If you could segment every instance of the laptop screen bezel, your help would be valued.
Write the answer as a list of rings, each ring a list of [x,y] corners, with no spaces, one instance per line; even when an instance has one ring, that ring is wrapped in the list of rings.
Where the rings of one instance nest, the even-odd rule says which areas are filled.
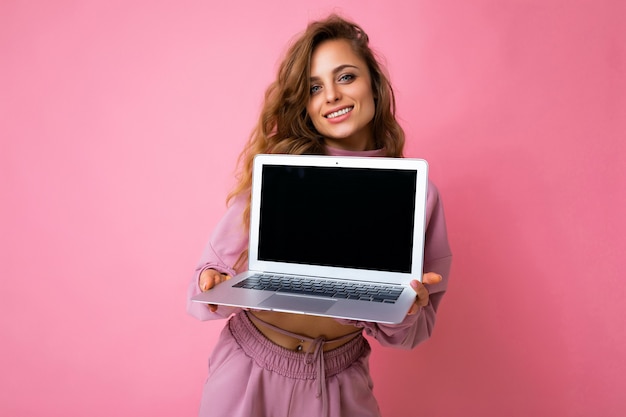
[[[405,285],[412,279],[421,279],[423,266],[424,243],[426,212],[426,201],[428,181],[428,165],[425,160],[413,158],[362,157],[340,156],[259,154],[255,156],[253,166],[253,177],[251,194],[249,250],[248,255],[249,270],[253,271],[333,278],[358,280]],[[332,266],[326,266],[262,260],[258,258],[262,174],[264,165],[311,166],[380,169],[408,170],[416,172],[415,206],[413,224],[413,243],[410,268],[410,272],[397,272],[361,269]]]

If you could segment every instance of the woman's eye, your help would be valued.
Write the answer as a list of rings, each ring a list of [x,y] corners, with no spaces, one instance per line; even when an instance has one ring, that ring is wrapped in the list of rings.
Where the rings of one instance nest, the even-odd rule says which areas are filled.
[[[322,88],[318,85],[312,85],[310,89],[310,93],[313,94],[317,93]]]
[[[339,79],[340,82],[347,82],[351,81],[355,78],[353,74],[344,74],[340,76]]]

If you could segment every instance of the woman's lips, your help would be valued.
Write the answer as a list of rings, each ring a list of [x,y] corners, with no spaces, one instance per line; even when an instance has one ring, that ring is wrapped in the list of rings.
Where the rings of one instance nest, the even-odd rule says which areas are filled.
[[[334,111],[325,115],[324,117],[328,119],[333,119],[346,114],[353,110],[354,106],[350,106],[339,110]]]

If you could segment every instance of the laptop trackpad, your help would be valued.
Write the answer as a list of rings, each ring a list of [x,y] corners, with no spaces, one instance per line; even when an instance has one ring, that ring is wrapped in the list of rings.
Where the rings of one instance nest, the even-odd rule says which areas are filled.
[[[325,313],[335,302],[334,300],[288,295],[278,294],[274,294],[262,302],[259,306],[262,307],[281,310],[298,312]]]

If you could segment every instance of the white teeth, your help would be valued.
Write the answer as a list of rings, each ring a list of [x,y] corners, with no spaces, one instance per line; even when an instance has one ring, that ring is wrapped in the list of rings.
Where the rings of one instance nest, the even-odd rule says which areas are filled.
[[[350,107],[331,113],[324,117],[331,119],[342,115],[347,113],[353,109],[353,107]]]

